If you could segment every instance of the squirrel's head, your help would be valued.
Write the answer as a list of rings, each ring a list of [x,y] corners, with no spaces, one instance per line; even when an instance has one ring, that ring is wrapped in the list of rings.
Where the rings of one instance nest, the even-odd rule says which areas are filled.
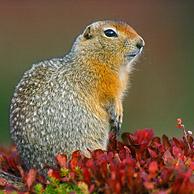
[[[87,62],[89,59],[98,61],[102,63],[112,63],[112,65],[115,65],[115,69],[119,65],[124,64],[128,64],[136,58],[141,52],[145,44],[143,39],[137,34],[135,30],[124,22],[106,21],[99,21],[87,26],[83,33],[78,37],[72,49],[73,50],[79,50],[79,55],[83,55],[87,58]]]

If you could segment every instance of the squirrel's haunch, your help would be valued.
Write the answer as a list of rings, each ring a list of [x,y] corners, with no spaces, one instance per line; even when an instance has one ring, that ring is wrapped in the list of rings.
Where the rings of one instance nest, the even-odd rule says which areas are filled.
[[[132,62],[141,52],[144,45],[144,41],[130,26],[123,22],[105,21],[100,21],[92,24],[87,27],[82,34],[78,36],[70,52],[66,56],[43,61],[33,65],[31,69],[25,73],[16,88],[11,104],[10,122],[12,138],[17,147],[24,165],[27,169],[34,167],[42,170],[45,165],[54,166],[55,162],[54,158],[57,153],[65,153],[69,156],[74,150],[79,150],[83,153],[89,156],[88,150],[101,149],[106,150],[108,141],[108,133],[112,129],[118,132],[121,126],[123,113],[122,102],[123,95],[127,87],[128,75],[132,69]]]

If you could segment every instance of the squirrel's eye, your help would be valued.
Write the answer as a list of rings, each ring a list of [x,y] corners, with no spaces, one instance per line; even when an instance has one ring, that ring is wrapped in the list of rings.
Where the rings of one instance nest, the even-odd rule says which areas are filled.
[[[104,31],[104,34],[108,37],[118,37],[117,33],[113,30],[112,29],[108,29]]]

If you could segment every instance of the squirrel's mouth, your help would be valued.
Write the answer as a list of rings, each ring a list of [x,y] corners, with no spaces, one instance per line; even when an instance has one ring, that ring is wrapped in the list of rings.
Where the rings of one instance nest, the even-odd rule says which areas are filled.
[[[143,47],[139,49],[135,49],[137,50],[131,52],[126,55],[126,57],[130,59],[130,58],[134,58],[135,57],[141,53],[143,49]]]

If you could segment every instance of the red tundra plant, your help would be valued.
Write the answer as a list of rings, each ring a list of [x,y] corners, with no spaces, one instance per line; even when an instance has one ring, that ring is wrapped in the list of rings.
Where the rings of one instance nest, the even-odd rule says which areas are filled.
[[[18,187],[15,183],[11,184],[9,180],[7,183],[5,177],[0,179],[0,186],[5,192],[16,191],[19,193],[85,193],[126,194],[145,194],[149,193],[158,194],[169,194],[173,193],[182,194],[194,194],[194,141],[191,133],[186,130],[181,119],[177,121],[177,127],[183,130],[183,138],[168,138],[165,134],[161,138],[154,136],[153,129],[148,129],[138,130],[134,133],[123,133],[121,137],[123,141],[118,141],[115,135],[111,132],[107,151],[99,150],[92,151],[90,159],[86,157],[79,151],[75,151],[69,161],[64,153],[56,156],[57,168],[49,168],[47,178],[40,176],[36,169],[31,169],[28,173],[23,169],[14,146],[7,150],[1,148],[0,153],[0,169],[4,172],[20,178],[24,187]],[[75,185],[71,191],[65,189],[64,185]]]

